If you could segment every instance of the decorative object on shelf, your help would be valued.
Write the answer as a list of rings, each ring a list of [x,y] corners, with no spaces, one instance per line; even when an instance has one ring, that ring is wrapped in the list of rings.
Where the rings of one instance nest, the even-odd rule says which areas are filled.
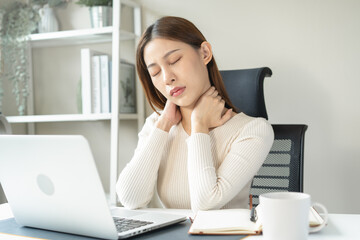
[[[51,32],[55,32],[59,30],[59,24],[55,15],[53,8],[50,8],[48,4],[45,4],[43,8],[39,9],[39,14],[41,19],[38,26],[38,32],[41,33]]]
[[[136,111],[136,103],[135,98],[136,100],[135,76],[135,66],[132,64],[124,62],[121,62],[120,73],[120,110],[119,108],[120,113],[135,113]]]
[[[77,85],[77,97],[76,95],[77,99],[77,113],[81,114],[82,112],[82,80],[81,77]]]
[[[20,115],[24,115],[26,110],[27,98],[29,94],[28,83],[29,78],[28,63],[28,45],[29,35],[37,28],[37,24],[40,18],[36,10],[30,5],[15,1],[5,10],[2,23],[2,29],[0,33],[3,64],[3,71],[0,75],[0,81],[7,79],[11,82],[13,87],[12,91],[15,96],[16,104]]]
[[[54,10],[55,7],[64,6],[70,1],[68,0],[32,0],[32,3],[35,7],[39,9],[38,11],[40,16],[40,20],[38,26],[38,32],[40,33],[53,32],[59,31],[59,23],[56,17]]]
[[[0,135],[3,134],[12,134],[12,130],[10,125],[7,120],[5,116],[0,112]]]
[[[80,1],[76,2],[77,4],[82,5],[89,7],[91,26],[94,28],[96,28],[108,26],[112,26],[112,0],[78,0]]]

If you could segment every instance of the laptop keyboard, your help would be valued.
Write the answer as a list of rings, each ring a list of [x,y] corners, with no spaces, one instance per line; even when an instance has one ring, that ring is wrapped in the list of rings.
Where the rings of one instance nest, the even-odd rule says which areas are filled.
[[[143,221],[131,219],[121,218],[113,217],[117,230],[119,233],[137,228],[148,225],[153,223],[154,222]]]

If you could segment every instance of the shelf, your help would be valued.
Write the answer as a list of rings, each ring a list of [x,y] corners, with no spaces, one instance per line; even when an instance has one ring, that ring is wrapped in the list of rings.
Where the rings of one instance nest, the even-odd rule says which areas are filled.
[[[110,120],[111,118],[111,113],[104,113],[100,114],[72,114],[50,115],[39,115],[17,116],[10,116],[6,117],[9,123],[29,123],[52,122],[61,122],[84,121],[89,121]],[[119,116],[119,119],[126,120],[137,119],[139,115],[135,114],[122,114],[122,112]]]
[[[103,125],[97,131],[106,131],[110,136],[110,145],[99,146],[97,151],[102,154],[102,149],[107,149],[110,147],[109,186],[107,198],[111,205],[116,205],[117,201],[116,196],[116,184],[120,167],[119,163],[124,161],[120,156],[120,134],[126,126],[127,121],[131,122],[131,128],[136,120],[138,132],[142,129],[145,121],[145,108],[144,93],[139,82],[136,82],[135,88],[137,113],[128,114],[122,113],[118,113],[121,93],[118,79],[120,78],[121,70],[119,69],[122,59],[135,59],[136,45],[142,33],[142,6],[135,0],[120,0],[118,1],[113,1],[113,8],[112,12],[113,20],[113,26],[98,28],[91,28],[32,34],[28,36],[29,51],[27,52],[29,57],[29,71],[30,75],[29,84],[30,94],[28,108],[28,115],[22,116],[10,116],[6,117],[8,122],[12,125],[21,124],[26,125],[26,130],[28,134],[36,134],[36,129],[43,126],[47,123],[52,125],[62,123],[61,129],[70,129],[73,133],[73,128],[68,124],[85,124],[90,123]],[[65,58],[70,56],[62,54],[62,51],[48,52],[52,49],[57,47],[64,48],[72,47],[74,52],[70,55],[77,56],[75,60],[80,63],[73,67],[74,69],[80,67],[81,63],[81,59],[79,53],[79,48],[105,47],[107,54],[112,56],[112,85],[111,100],[113,103],[113,113],[89,114],[52,114],[51,111],[41,111],[44,115],[35,115],[36,104],[34,100],[36,91],[44,91],[41,85],[35,86],[43,81],[57,81],[57,77],[53,79],[48,71],[43,72],[38,66],[41,66],[50,54],[61,57],[60,63],[66,61]],[[64,13],[64,18],[75,12],[73,8],[69,13]],[[50,63],[51,67],[56,66],[57,62]],[[34,81],[34,77],[40,77],[40,81]],[[105,46],[90,46],[99,43]],[[121,26],[125,26],[128,31],[124,31]],[[39,65],[34,68],[33,61]],[[125,131],[126,134],[132,134],[132,132]],[[67,109],[73,109],[70,105]],[[66,111],[60,111],[60,113],[66,113]],[[122,8],[124,4],[127,8]],[[68,65],[62,65],[63,68]],[[138,81],[137,75],[135,80]],[[46,50],[43,55],[43,50]]]
[[[30,37],[31,46],[34,48],[48,47],[61,46],[73,45],[86,44],[98,43],[111,42],[112,38],[113,27],[111,26],[109,27],[97,28],[74,30],[45,33],[31,34]],[[130,40],[135,39],[136,35],[133,33],[120,30],[120,40]]]

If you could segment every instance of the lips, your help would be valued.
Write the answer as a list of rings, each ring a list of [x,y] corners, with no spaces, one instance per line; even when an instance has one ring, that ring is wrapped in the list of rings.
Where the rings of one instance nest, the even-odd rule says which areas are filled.
[[[181,95],[184,91],[185,89],[185,87],[176,87],[174,88],[170,91],[170,95],[174,97]]]

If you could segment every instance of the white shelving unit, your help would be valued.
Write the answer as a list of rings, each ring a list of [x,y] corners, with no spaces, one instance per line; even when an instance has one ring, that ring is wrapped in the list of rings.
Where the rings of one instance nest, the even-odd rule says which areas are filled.
[[[89,29],[73,30],[57,32],[46,33],[38,34],[34,34],[30,35],[30,39],[32,48],[38,48],[58,46],[74,45],[83,44],[96,43],[111,42],[112,40],[113,26],[109,27],[97,28]],[[136,34],[126,31],[120,30],[120,40],[132,40],[136,38]]]
[[[11,116],[7,117],[7,120],[11,123],[29,123],[52,122],[61,122],[84,121],[92,121],[107,120],[111,120],[111,114],[109,113],[102,113],[98,114],[70,114],[48,115],[38,115],[16,116]],[[139,119],[138,114],[119,114],[119,120],[135,120]]]
[[[35,123],[53,122],[96,121],[111,121],[110,127],[111,135],[110,144],[110,204],[116,205],[116,192],[115,187],[118,174],[119,148],[119,128],[120,120],[137,120],[139,131],[144,123],[145,116],[144,95],[138,78],[136,75],[136,93],[137,113],[133,114],[123,114],[119,112],[119,91],[120,61],[121,57],[120,46],[122,40],[133,40],[136,47],[141,33],[141,6],[133,1],[125,0],[120,1],[113,1],[113,26],[100,28],[85,29],[64,31],[36,34],[30,35],[30,42],[31,46],[29,54],[31,59],[32,52],[31,48],[41,48],[67,46],[98,43],[111,43],[112,47],[112,112],[99,114],[68,114],[46,115],[34,115],[35,111],[33,91],[32,66],[31,60],[29,66],[31,76],[29,84],[30,91],[30,95],[28,99],[28,115],[24,116],[7,116],[8,123],[28,123],[28,134],[35,134]],[[134,32],[124,31],[120,29],[121,18],[120,14],[122,5],[125,5],[133,9]]]

